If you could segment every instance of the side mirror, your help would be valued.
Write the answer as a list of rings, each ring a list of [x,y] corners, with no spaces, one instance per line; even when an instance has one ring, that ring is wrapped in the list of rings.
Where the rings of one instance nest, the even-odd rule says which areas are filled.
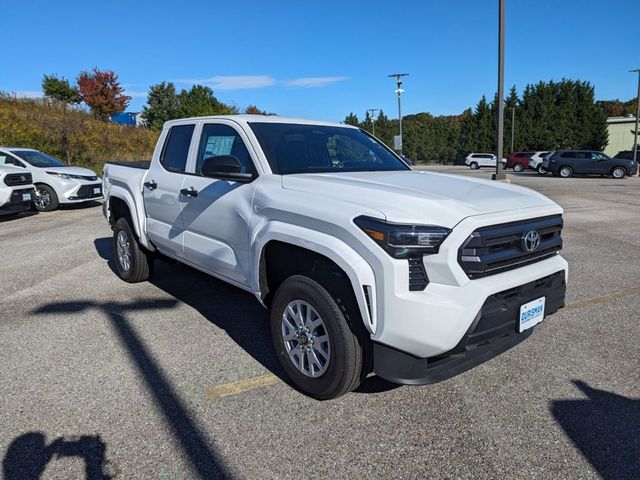
[[[215,178],[240,182],[249,182],[254,179],[254,175],[250,173],[242,173],[242,167],[238,158],[233,155],[219,155],[205,158],[201,169],[201,174],[206,177]]]

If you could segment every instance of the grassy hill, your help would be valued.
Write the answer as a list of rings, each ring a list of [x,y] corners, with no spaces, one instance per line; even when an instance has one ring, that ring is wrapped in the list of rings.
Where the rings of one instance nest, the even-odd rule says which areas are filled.
[[[150,159],[159,133],[142,128],[128,127],[96,119],[90,114],[78,109],[65,108],[60,104],[41,99],[17,99],[0,93],[0,145],[38,149],[72,165],[89,167],[100,173],[105,160],[139,160]]]

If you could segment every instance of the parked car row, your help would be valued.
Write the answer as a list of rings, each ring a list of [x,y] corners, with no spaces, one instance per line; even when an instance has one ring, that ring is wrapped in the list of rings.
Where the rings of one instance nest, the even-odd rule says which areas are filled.
[[[69,166],[51,156],[36,150],[31,149],[7,147],[0,147],[0,214],[14,214],[26,210],[34,210],[46,212],[57,209],[61,204],[75,204],[102,199],[102,183],[100,178],[91,170],[85,168]]]
[[[512,169],[516,172],[521,172],[528,168],[535,170],[542,175],[550,172],[555,176],[567,178],[575,174],[590,175],[609,175],[617,179],[636,174],[638,170],[638,163],[633,161],[633,152],[620,152],[613,158],[601,152],[589,150],[583,150],[563,149],[565,150],[529,152],[517,152],[511,153],[503,164],[505,169]],[[484,166],[491,167],[496,167],[496,156],[488,153],[471,153],[466,157],[465,162],[471,169],[477,169]]]

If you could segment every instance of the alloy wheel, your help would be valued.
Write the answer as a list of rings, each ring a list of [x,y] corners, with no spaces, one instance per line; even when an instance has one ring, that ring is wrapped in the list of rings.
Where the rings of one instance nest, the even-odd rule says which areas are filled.
[[[120,230],[117,235],[117,251],[118,261],[121,267],[124,272],[128,272],[131,267],[131,258],[132,260],[131,247],[130,242],[128,236],[124,230]]]
[[[48,191],[40,188],[36,188],[34,203],[37,209],[42,210],[47,208],[51,203],[51,197]]]
[[[284,310],[281,321],[281,334],[289,359],[296,368],[307,377],[316,378],[324,374],[329,366],[331,355],[331,344],[326,326],[321,316],[311,304],[303,300],[297,299],[290,302]]]

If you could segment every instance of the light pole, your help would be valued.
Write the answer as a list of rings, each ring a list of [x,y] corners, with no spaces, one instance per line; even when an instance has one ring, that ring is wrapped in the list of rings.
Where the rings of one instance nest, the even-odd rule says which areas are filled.
[[[373,108],[375,109],[368,109],[367,112],[369,112],[371,114],[372,124],[372,134],[375,138],[375,112],[378,112],[382,109]]]
[[[636,115],[634,137],[633,159],[635,163],[637,160],[638,137],[638,133],[640,112],[640,111],[640,69],[634,69],[629,72],[638,72],[638,83],[637,104]]]
[[[502,171],[503,136],[504,124],[504,48],[505,26],[505,4],[506,0],[499,0],[499,39],[498,58],[498,86],[497,99],[498,103],[497,114],[497,133],[496,164],[496,169],[495,173],[492,177],[493,180],[502,180],[506,179],[506,175]]]
[[[401,88],[402,84],[401,77],[410,75],[407,73],[397,73],[388,75],[388,77],[395,77],[396,79],[397,89],[394,91],[397,95],[398,101],[398,108],[399,130],[399,142],[397,148],[399,155],[402,155],[402,147],[403,149],[402,140],[402,125],[401,102],[401,95],[405,91]]]
[[[514,144],[515,124],[515,107],[512,107],[512,112],[511,131],[511,146],[510,153],[514,153]]]

